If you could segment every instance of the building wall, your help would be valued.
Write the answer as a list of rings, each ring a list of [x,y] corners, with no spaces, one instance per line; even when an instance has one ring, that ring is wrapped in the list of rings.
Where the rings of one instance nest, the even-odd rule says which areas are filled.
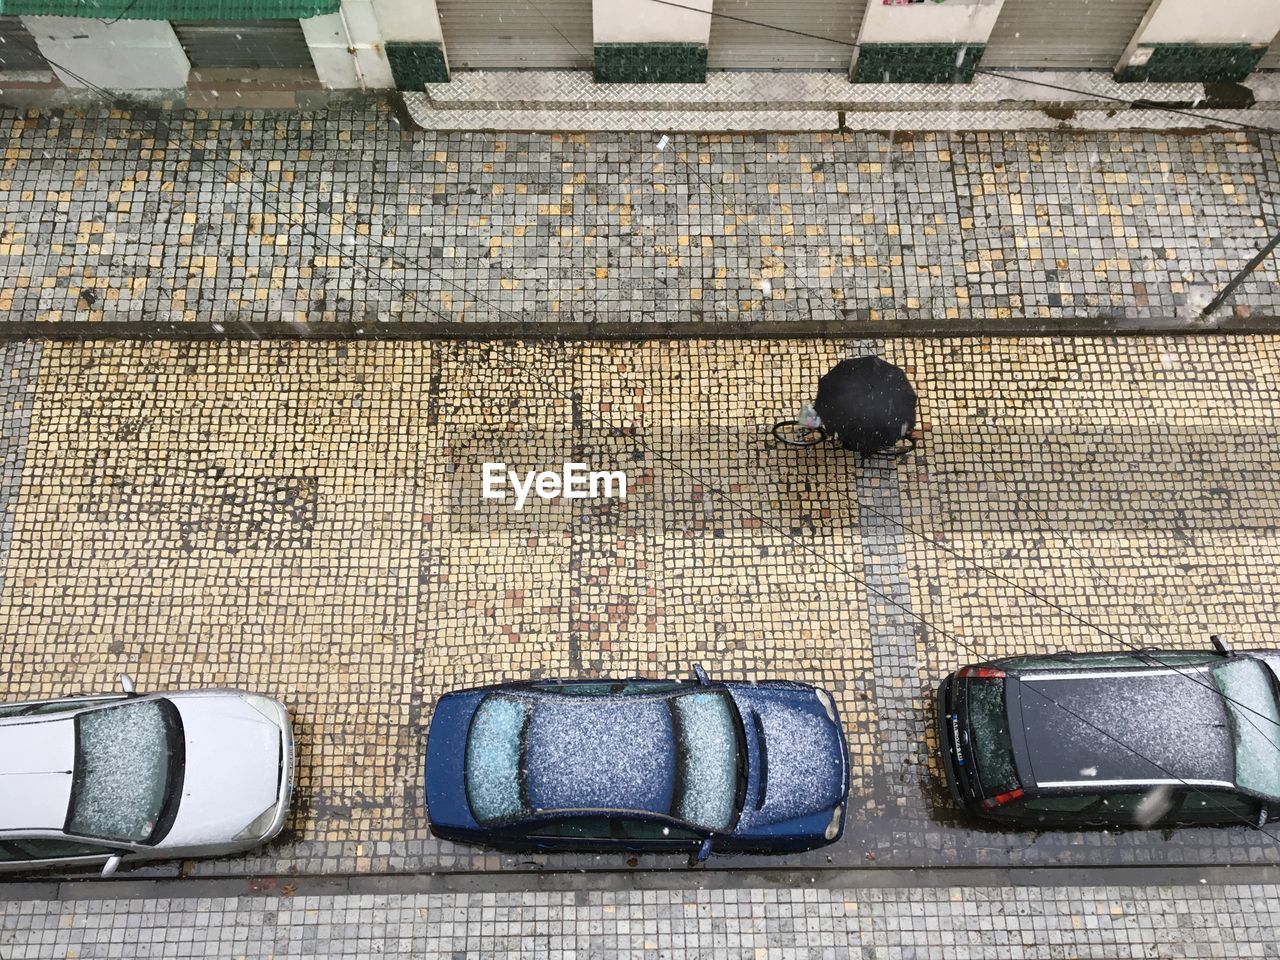
[[[437,0],[343,0],[338,12],[301,20],[320,82],[331,89],[421,89],[424,84],[449,80],[448,57]],[[1117,79],[1169,81],[1240,81],[1250,73],[1280,31],[1280,0],[1154,0],[1116,67]],[[954,0],[889,5],[873,0],[856,13],[856,39],[850,77],[856,82],[966,82],[972,79],[1006,0]],[[174,90],[186,86],[190,63],[167,20],[121,20],[109,23],[94,17],[24,16],[22,20],[67,86],[96,86],[114,90]],[[698,10],[683,10],[638,0],[590,0],[592,50],[596,80],[603,82],[700,82],[705,80],[714,0],[682,0]],[[1060,43],[1069,45],[1072,33],[1064,27]],[[583,13],[571,14],[581,28]],[[830,0],[833,9],[846,0]]]
[[[372,4],[367,0],[344,0],[338,13],[304,19],[301,23],[316,68],[317,76],[323,86],[330,89],[382,89],[394,86],[393,74],[383,48],[381,31]]]
[[[977,0],[958,2],[889,5],[873,0],[867,8],[860,32],[851,77],[855,82],[967,82],[971,79],[1002,7],[1004,0]]]
[[[190,64],[169,22],[161,20],[122,20],[113,23],[94,18],[30,16],[21,19],[57,76],[67,87],[80,88],[100,87],[109,90],[174,90],[186,87]]]
[[[636,0],[592,0],[595,79],[600,82],[701,82],[705,80],[708,42],[710,37],[712,0],[685,0],[683,6],[696,7],[706,12],[697,12]]]
[[[1280,0],[1155,0],[1150,11],[1127,48],[1116,70],[1117,79],[1132,81],[1237,82],[1246,78],[1258,64],[1270,43],[1280,30]]]
[[[382,38],[392,86],[404,90],[420,89],[427,82],[444,82],[450,78],[442,27],[436,0],[372,0],[372,7]]]

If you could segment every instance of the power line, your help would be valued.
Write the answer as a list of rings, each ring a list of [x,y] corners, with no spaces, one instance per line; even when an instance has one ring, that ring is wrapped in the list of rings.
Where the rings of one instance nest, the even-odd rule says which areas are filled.
[[[937,627],[906,605],[871,585],[843,564],[837,564],[824,554],[758,512],[738,501],[729,493],[712,483],[708,483],[706,478],[668,457],[633,433],[632,438],[655,458],[673,467],[688,478],[695,480],[722,500],[795,543],[799,547],[860,585],[867,591],[900,610],[925,627],[951,640],[960,647],[980,657],[985,657],[985,653],[944,628]],[[1246,825],[1251,827],[1278,845],[1280,840],[1246,818],[1232,811],[1213,795],[1205,793],[1196,786],[1177,776],[1159,763],[1145,756],[1135,748],[1089,721],[1042,691],[1036,690],[1037,694],[1180,784],[1200,796],[1205,797]],[[289,195],[289,191],[262,179],[229,156],[230,163],[264,185],[262,200],[267,203],[265,186],[274,186],[277,193]],[[532,368],[525,368],[528,372],[572,403],[576,400],[574,393],[564,391],[554,382],[544,377]],[[353,263],[372,275],[394,287],[396,282],[382,275],[378,268],[373,268],[353,255],[346,255]],[[64,67],[58,67],[111,102],[113,98],[106,91]],[[416,293],[401,285],[401,291],[407,298],[423,306],[440,319],[447,322],[447,318],[428,305],[421,303]],[[586,415],[612,429],[620,429],[626,434],[627,426],[620,427],[588,411],[583,411]],[[333,243],[313,230],[309,230],[304,220],[302,226],[318,240],[332,249]],[[510,312],[480,297],[475,298],[499,314]],[[440,279],[431,269],[420,262],[414,261],[415,265],[423,268],[427,273]],[[371,245],[386,249],[382,244],[371,241]],[[250,189],[250,197],[258,196]],[[302,205],[305,210],[308,205],[303,200]],[[389,258],[394,262],[396,258],[393,254]]]
[[[859,505],[863,509],[938,548],[973,565],[985,573],[1046,604],[1064,615],[1137,653],[1207,689],[1216,691],[1216,687],[1201,681],[1197,677],[1163,661],[1145,649],[1133,644],[1027,587],[907,524],[890,514],[866,504]],[[709,182],[693,167],[681,158],[678,150],[672,152],[676,163],[683,165],[706,187],[708,191],[734,218],[737,223],[747,226],[730,204],[717,194]],[[371,271],[357,260],[314,230],[308,230],[304,219],[299,225],[329,249],[337,249],[339,254],[394,288],[396,283],[375,270]],[[229,163],[263,185],[262,200],[267,204],[267,187],[271,187],[278,193],[290,195],[277,184],[259,177],[251,170],[228,156]],[[1221,692],[1224,698],[1241,709],[1277,727],[1280,723]],[[442,277],[426,266],[427,273],[465,293],[469,292],[464,286]],[[399,289],[405,298],[421,305],[418,296],[401,283]],[[499,313],[510,313],[488,301],[476,296],[480,302]],[[805,289],[816,296],[816,292],[804,282],[803,278],[796,274],[797,279]],[[304,210],[310,207],[320,213],[318,205],[308,204],[304,199],[302,203]],[[385,251],[385,245],[371,239],[369,244]],[[432,308],[427,308],[443,322],[448,319]],[[393,261],[397,258],[392,250],[389,255]],[[416,266],[425,267],[420,261],[414,261]],[[296,215],[291,212],[287,212],[290,219]],[[98,86],[93,88],[105,94]],[[250,197],[256,196],[250,189]],[[273,208],[280,213],[280,207]]]
[[[1109,639],[1145,656],[1162,666],[1175,671],[1201,686],[1219,692],[1216,687],[1201,681],[1196,677],[1162,661],[1144,648],[1140,648],[1047,597],[996,571],[977,560],[930,536],[889,513],[880,510],[868,504],[859,504],[860,508],[933,546],[978,568],[988,575],[1010,586]],[[708,181],[691,165],[680,158],[680,153],[677,149],[672,153],[676,162],[686,166],[716,200],[741,224],[742,219],[724,198],[718,195]],[[1222,693],[1228,701],[1275,726],[1280,727],[1280,722],[1253,709]],[[802,287],[821,302],[816,291],[806,283],[799,272],[793,274]],[[1279,753],[1280,747],[1273,745]],[[744,225],[750,230],[749,223]]]

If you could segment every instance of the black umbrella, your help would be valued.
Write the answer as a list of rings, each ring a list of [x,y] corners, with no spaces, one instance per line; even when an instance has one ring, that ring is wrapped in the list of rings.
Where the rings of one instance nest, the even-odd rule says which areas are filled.
[[[825,430],[836,437],[845,448],[866,455],[884,451],[910,435],[914,427],[917,397],[903,370],[875,356],[863,356],[841,361],[820,379],[814,406]]]

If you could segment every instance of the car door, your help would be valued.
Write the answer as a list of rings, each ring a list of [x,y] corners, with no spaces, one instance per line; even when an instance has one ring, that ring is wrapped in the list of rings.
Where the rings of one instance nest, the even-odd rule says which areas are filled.
[[[1149,827],[1166,823],[1174,804],[1168,791],[1153,790],[1144,792],[1092,792],[1030,797],[1010,805],[1007,811],[1002,808],[1001,812],[1013,819],[1033,826],[1056,827],[1090,826]]]
[[[1174,820],[1181,824],[1215,824],[1240,826],[1257,824],[1263,805],[1258,799],[1228,789],[1195,787],[1180,790]]]
[[[17,702],[0,704],[0,719],[18,716],[34,716],[76,710],[84,707],[104,705],[112,701],[123,700],[127,698],[120,694],[107,694],[70,697],[54,700]]]
[[[535,822],[518,830],[519,837],[525,840],[534,848],[546,850],[583,850],[616,848],[618,844],[613,837],[613,828],[609,817],[601,814],[583,814],[558,816]],[[512,834],[508,839],[515,840],[516,836]]]
[[[6,838],[0,841],[0,872],[14,872],[59,867],[82,868],[97,868],[102,866],[110,856],[129,853],[127,849],[71,838]]]
[[[621,815],[613,817],[612,825],[613,833],[617,840],[628,849],[638,851],[684,853],[699,848],[708,835],[664,819]]]

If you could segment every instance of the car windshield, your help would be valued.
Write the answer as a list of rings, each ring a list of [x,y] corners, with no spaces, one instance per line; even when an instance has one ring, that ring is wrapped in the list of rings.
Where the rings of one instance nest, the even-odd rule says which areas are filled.
[[[729,829],[737,810],[740,771],[742,756],[735,708],[724,692],[701,692],[673,698],[672,712],[677,748],[676,786],[672,814],[681,819],[715,831]]]
[[[967,692],[971,747],[983,790],[989,797],[1017,788],[1019,784],[1014,761],[1006,711],[1005,680],[1001,678],[969,678]]]
[[[1240,658],[1213,669],[1214,681],[1226,700],[1226,706],[1230,717],[1236,767],[1235,780],[1240,787],[1273,798],[1280,798],[1280,718],[1271,679],[1266,667],[1254,659]]]
[[[179,788],[182,759],[182,732],[176,709],[166,700],[146,700],[81,713],[75,718],[76,766],[66,826],[69,833],[121,841],[152,844],[162,838],[164,814],[171,787]]]
[[[502,695],[490,695],[477,707],[468,736],[465,767],[465,781],[468,800],[478,823],[489,823],[528,813],[521,771],[524,740],[532,710],[529,702]]]

